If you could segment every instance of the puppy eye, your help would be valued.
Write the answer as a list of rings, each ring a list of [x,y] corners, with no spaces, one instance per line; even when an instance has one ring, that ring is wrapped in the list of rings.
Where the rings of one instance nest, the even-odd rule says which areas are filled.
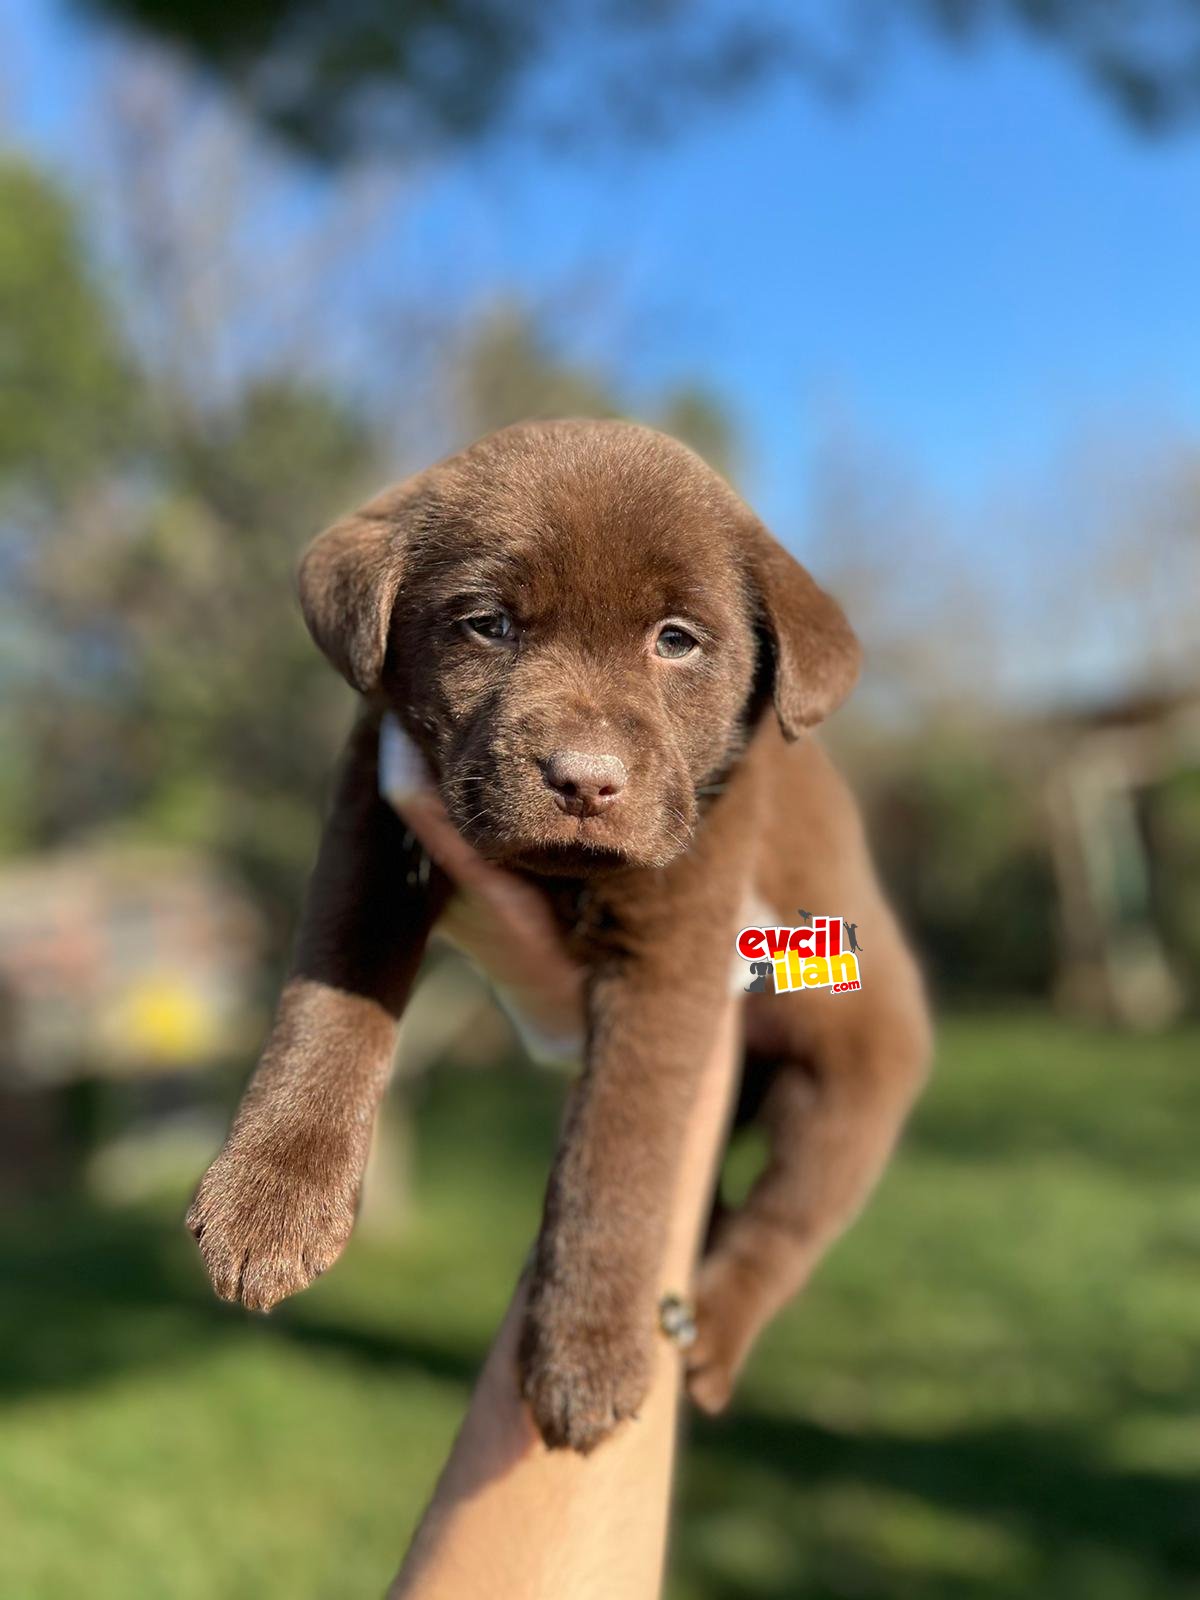
[[[681,627],[670,625],[661,629],[657,637],[655,648],[659,656],[668,659],[680,659],[692,653],[698,646],[698,641]]]
[[[514,625],[511,618],[502,610],[490,613],[482,614],[464,619],[461,625],[464,629],[490,642],[502,642],[509,639],[514,631]]]

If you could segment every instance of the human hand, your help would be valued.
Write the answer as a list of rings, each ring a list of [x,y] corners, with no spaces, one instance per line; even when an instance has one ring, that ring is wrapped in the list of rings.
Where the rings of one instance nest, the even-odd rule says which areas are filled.
[[[583,1029],[582,973],[565,952],[559,929],[546,902],[532,885],[481,857],[451,821],[427,771],[424,759],[391,712],[381,723],[379,760],[380,790],[433,860],[454,883],[457,893],[442,917],[442,928],[452,941],[486,970],[503,1004],[522,1028],[533,1053],[554,1058],[579,1056]]]

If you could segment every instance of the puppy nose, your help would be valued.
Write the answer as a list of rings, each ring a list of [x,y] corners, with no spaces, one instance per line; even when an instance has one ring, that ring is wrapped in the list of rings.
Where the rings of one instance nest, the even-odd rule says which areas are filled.
[[[596,815],[614,802],[626,784],[627,774],[625,766],[616,756],[559,749],[541,762],[544,779],[555,795],[555,802],[568,814],[582,816]]]

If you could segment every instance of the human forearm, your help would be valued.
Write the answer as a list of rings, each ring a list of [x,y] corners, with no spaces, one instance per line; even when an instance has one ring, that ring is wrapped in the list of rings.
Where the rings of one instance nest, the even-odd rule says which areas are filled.
[[[461,1431],[391,1594],[393,1600],[485,1600],[492,1595],[508,1600],[609,1600],[653,1600],[661,1588],[680,1388],[680,1352],[665,1338],[655,1339],[651,1382],[640,1413],[588,1456],[545,1449],[517,1392],[516,1351],[524,1304],[524,1283],[518,1289],[474,1391]],[[668,1223],[660,1286],[662,1293],[685,1291],[690,1282],[726,1120],[738,1028],[733,1008],[725,1008],[698,1085]]]

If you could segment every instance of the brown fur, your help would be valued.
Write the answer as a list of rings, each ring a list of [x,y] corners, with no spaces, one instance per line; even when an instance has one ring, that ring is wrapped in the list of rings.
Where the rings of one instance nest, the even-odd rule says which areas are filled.
[[[262,1310],[305,1285],[337,1257],[350,1232],[373,1119],[387,1078],[397,1021],[450,888],[438,872],[417,875],[404,827],[375,792],[378,718],[391,707],[426,755],[455,824],[486,855],[542,885],[588,978],[586,1059],[549,1181],[521,1348],[522,1387],[546,1442],[587,1451],[640,1403],[646,1382],[660,1253],[686,1112],[733,965],[733,940],[750,893],[788,925],[801,905],[858,922],[864,947],[864,988],[854,995],[746,996],[746,1087],[769,1134],[769,1161],[742,1209],[721,1219],[697,1278],[698,1339],[689,1356],[689,1389],[699,1405],[719,1409],[760,1328],[805,1282],[822,1251],[853,1217],[880,1173],[926,1069],[930,1035],[919,977],[877,886],[851,798],[818,745],[804,735],[850,691],[859,649],[841,612],[717,475],[675,441],[626,423],[562,422],[508,428],[386,493],[318,538],[301,565],[301,602],[316,641],[365,698],[312,882],[294,969],[261,1064],[188,1216],[219,1294]],[[551,787],[549,756],[581,752],[583,769],[627,774],[621,793],[581,809]],[[680,660],[656,654],[657,631],[672,618],[700,643]],[[503,609],[517,625],[510,639],[483,639],[463,621]]]

